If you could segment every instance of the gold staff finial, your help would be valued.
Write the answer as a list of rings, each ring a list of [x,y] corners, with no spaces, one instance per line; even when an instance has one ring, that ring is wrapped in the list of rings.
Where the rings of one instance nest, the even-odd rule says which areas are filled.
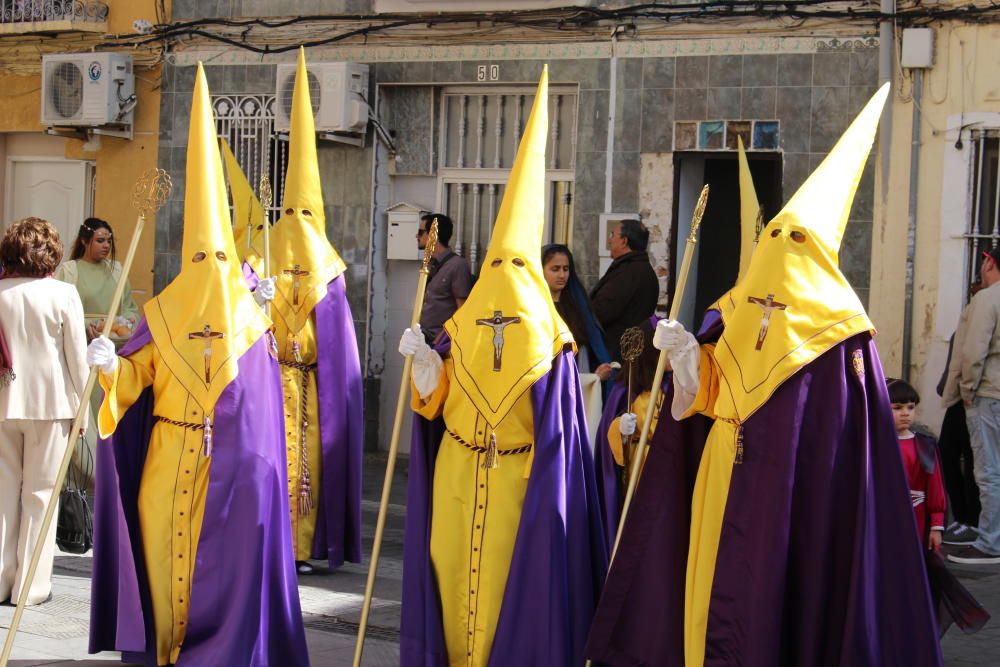
[[[420,272],[424,274],[429,274],[429,265],[435,251],[438,239],[438,218],[434,217],[430,228],[428,232],[429,236],[426,244],[422,261]]]
[[[171,176],[163,169],[149,169],[139,178],[132,191],[131,202],[132,207],[137,210],[140,216],[145,217],[156,212],[166,203],[172,188]]]
[[[689,235],[687,239],[688,243],[697,243],[697,235],[707,204],[709,192],[709,185],[705,184],[700,194],[693,213],[691,226]]]
[[[269,217],[269,210],[271,206],[273,198],[273,192],[269,177],[266,174],[261,176],[259,183],[259,196],[262,208],[264,210],[265,218]]]

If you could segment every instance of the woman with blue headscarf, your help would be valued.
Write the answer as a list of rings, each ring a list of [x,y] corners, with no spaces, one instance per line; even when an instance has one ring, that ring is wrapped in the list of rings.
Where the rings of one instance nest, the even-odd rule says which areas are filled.
[[[571,331],[578,348],[577,364],[581,373],[593,373],[603,381],[609,379],[612,373],[609,354],[604,342],[603,333],[590,307],[587,295],[576,274],[572,255],[569,248],[562,244],[550,244],[542,247],[542,261],[545,279],[549,287],[557,311]]]

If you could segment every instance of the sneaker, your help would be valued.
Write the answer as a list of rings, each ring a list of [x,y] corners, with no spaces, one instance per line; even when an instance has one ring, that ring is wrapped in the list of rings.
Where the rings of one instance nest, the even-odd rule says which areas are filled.
[[[311,574],[315,571],[312,565],[306,561],[296,561],[296,569],[298,574],[302,574],[306,575]]]
[[[963,524],[956,523],[949,527],[943,536],[943,543],[950,545],[968,545],[973,543],[977,538],[977,532],[972,528]]]
[[[977,564],[1000,564],[1000,555],[992,555],[981,551],[977,548],[973,546],[966,546],[958,551],[947,556],[948,560],[956,563],[976,565]]]

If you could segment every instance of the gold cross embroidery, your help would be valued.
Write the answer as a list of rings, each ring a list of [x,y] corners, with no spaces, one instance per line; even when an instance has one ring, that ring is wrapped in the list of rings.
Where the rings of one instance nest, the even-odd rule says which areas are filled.
[[[761,326],[755,348],[758,351],[762,349],[763,343],[768,331],[770,314],[775,310],[785,310],[787,305],[774,300],[774,294],[768,294],[765,300],[757,297],[748,297],[748,303],[752,303],[761,307],[763,311]]]
[[[522,322],[519,317],[503,317],[502,311],[494,311],[493,317],[489,318],[477,319],[475,324],[492,327],[494,334],[493,338],[494,354],[494,360],[493,371],[497,372],[501,371],[502,356],[504,341],[504,330],[508,325]]]
[[[212,345],[213,339],[222,339],[226,335],[222,332],[218,332],[212,331],[209,324],[205,324],[203,330],[199,332],[193,332],[188,334],[188,339],[201,340],[204,342],[204,361],[205,379],[206,383],[210,383],[211,379],[211,365]]]
[[[293,276],[293,305],[299,305],[299,294],[301,277],[310,275],[310,271],[301,270],[299,264],[295,264],[293,268],[284,270],[283,273]]]

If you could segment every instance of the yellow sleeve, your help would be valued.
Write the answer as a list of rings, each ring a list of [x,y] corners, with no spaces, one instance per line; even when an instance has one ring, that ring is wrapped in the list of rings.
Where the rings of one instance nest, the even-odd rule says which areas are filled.
[[[112,434],[124,413],[138,398],[144,389],[152,384],[154,375],[153,353],[154,347],[151,343],[144,346],[128,357],[119,357],[116,372],[110,376],[99,372],[99,381],[105,393],[98,415],[98,430],[101,438],[106,438]]]
[[[634,450],[639,440],[645,421],[646,413],[650,396],[648,389],[635,398],[630,409],[637,417],[636,431],[632,438],[631,447]],[[609,443],[615,462],[619,467],[624,465],[622,436],[620,430],[620,416],[614,419],[609,426],[607,435]],[[651,441],[658,415],[654,414],[650,432],[647,439]]]
[[[700,347],[699,382],[699,389],[694,401],[681,418],[686,418],[699,413],[712,419],[716,419],[715,407],[717,398],[720,390],[718,369],[714,357],[715,344],[707,344]]]
[[[426,419],[431,420],[441,416],[450,386],[446,367],[450,360],[446,360],[442,367],[439,382],[433,393],[425,399],[421,398],[412,380],[410,381],[411,397],[411,407],[413,411]]]
[[[623,466],[623,450],[622,437],[620,431],[620,416],[614,419],[609,426],[607,435],[609,446],[615,462],[619,466]]]

